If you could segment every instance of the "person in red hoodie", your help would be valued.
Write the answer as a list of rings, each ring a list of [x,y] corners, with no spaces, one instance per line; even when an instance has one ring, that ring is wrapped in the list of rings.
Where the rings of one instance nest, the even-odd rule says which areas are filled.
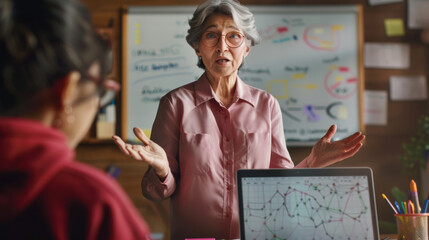
[[[105,80],[110,66],[108,45],[96,32],[92,24],[89,11],[84,5],[76,0],[0,0],[0,239],[150,239],[150,233],[147,225],[124,192],[112,177],[94,168],[74,161],[75,153],[74,149],[88,131],[98,110],[102,98],[110,91],[118,89],[118,84],[111,80]]]

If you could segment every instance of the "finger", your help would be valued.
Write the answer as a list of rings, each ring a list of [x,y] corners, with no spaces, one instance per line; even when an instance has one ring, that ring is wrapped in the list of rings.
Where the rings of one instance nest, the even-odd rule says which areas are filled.
[[[363,145],[364,144],[360,143],[355,146],[355,147],[348,151],[344,153],[343,157],[345,158],[343,159],[348,158],[354,156],[360,149]]]
[[[326,141],[331,141],[332,138],[336,132],[337,127],[334,123],[333,125],[331,125],[329,129],[328,129],[326,133],[322,138],[328,140]]]
[[[127,149],[126,148],[126,143],[119,137],[115,135],[115,136],[112,137],[116,144],[120,149],[123,152],[128,155],[129,155],[129,153]]]
[[[126,150],[128,150],[130,156],[135,159],[137,160],[141,160],[140,156],[137,151],[133,150],[131,145],[126,145]]]
[[[150,140],[140,128],[135,127],[134,126],[133,131],[137,138],[141,141],[146,145],[148,145],[150,142]]]
[[[150,165],[152,165],[154,161],[152,156],[151,158],[148,153],[144,151],[138,151],[137,153],[139,154],[140,158]]]
[[[359,136],[355,138],[348,142],[346,142],[346,145],[349,149],[352,148],[363,141],[365,139],[365,135],[359,135]]]
[[[343,139],[343,141],[348,142],[352,141],[356,138],[363,135],[362,134],[361,132],[355,132],[355,133]]]

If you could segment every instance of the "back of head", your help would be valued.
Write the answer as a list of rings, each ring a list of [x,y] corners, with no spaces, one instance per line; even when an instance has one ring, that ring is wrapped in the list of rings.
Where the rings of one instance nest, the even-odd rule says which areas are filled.
[[[65,76],[72,71],[77,71],[86,77],[88,68],[95,62],[99,62],[102,70],[101,77],[106,76],[108,64],[105,59],[108,53],[108,46],[96,32],[92,24],[89,11],[85,6],[76,0],[0,0],[0,7],[0,116],[21,116],[37,96],[44,91],[52,87]]]

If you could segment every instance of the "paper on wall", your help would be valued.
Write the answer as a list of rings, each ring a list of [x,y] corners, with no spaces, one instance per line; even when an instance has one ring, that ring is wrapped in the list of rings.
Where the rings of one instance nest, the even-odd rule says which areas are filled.
[[[429,16],[428,12],[429,8],[429,0],[408,0],[408,27],[412,29],[422,29],[429,28]]]
[[[426,78],[422,75],[418,76],[390,76],[390,92],[391,100],[422,100],[427,99],[427,95]]]
[[[364,95],[364,121],[366,125],[387,125],[387,91],[365,90]]]
[[[402,0],[369,0],[369,4],[372,5],[376,5],[387,4],[391,3],[402,2]]]
[[[400,69],[404,69],[409,68],[410,56],[410,48],[408,44],[396,43],[366,43],[364,51],[364,63],[365,67],[372,68],[383,68]]]

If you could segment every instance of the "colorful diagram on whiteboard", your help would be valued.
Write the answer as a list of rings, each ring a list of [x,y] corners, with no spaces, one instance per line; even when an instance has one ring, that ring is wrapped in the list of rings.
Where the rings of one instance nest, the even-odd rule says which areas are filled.
[[[339,102],[333,102],[327,105],[313,104],[307,104],[303,106],[291,107],[285,107],[281,106],[281,111],[283,115],[289,119],[293,120],[297,122],[302,122],[305,120],[308,122],[319,122],[323,117],[328,117],[334,120],[348,120],[348,109],[342,102],[338,101]],[[290,102],[295,102],[298,100],[291,98],[286,101],[286,105]]]
[[[348,67],[340,66],[332,66],[328,72],[325,76],[324,80],[324,84],[325,88],[330,95],[336,98],[341,99],[346,99],[352,96],[356,93],[357,89],[357,78],[354,73],[352,73]]]
[[[288,25],[284,24],[286,25],[273,25],[259,31],[258,31],[263,41],[273,41],[271,42],[275,44],[293,41],[297,41],[298,39],[298,35],[293,33]]]
[[[286,117],[297,122],[319,122],[324,119],[328,118],[334,120],[348,120],[348,107],[340,100],[335,100],[327,104],[317,103],[306,103],[302,102],[291,94],[291,92],[296,94],[296,90],[308,92],[308,94],[317,94],[310,92],[320,90],[319,84],[306,82],[307,73],[303,72],[296,72],[290,76],[291,80],[285,79],[268,80],[267,84],[267,91],[279,100],[280,100],[285,104],[281,104],[281,110],[283,114]],[[333,97],[340,99],[345,99],[356,93],[357,85],[357,78],[352,74],[350,72],[349,68],[340,66],[331,66],[324,78],[324,84],[326,92]]]
[[[344,29],[343,25],[339,24],[340,25],[311,25],[306,28],[303,34],[304,40],[308,46],[314,49],[319,50],[324,50],[333,51],[337,49],[340,45],[340,31]]]

